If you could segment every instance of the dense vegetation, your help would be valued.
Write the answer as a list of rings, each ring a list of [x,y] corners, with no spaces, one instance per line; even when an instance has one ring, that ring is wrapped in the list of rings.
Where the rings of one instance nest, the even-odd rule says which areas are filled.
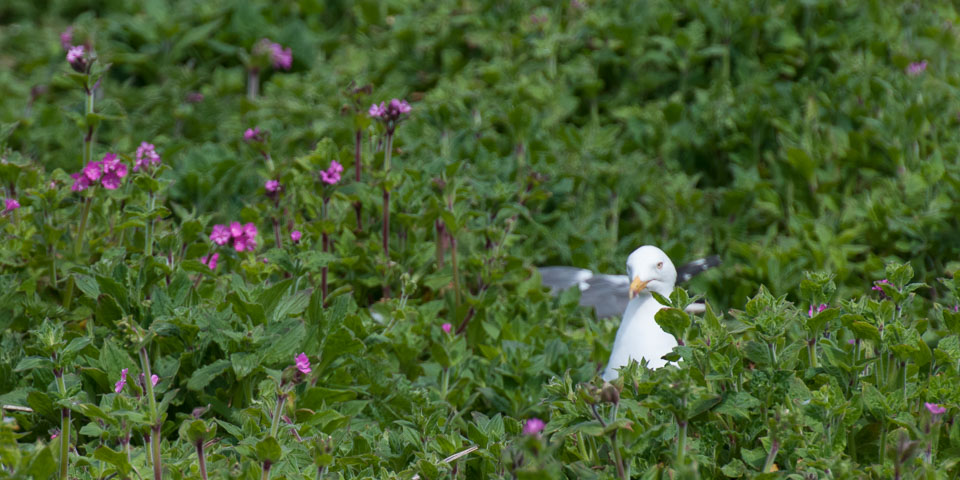
[[[427,478],[953,478],[959,473],[960,287],[951,277],[960,266],[960,122],[958,12],[949,2],[588,1],[236,1],[10,0],[0,3],[0,400],[0,478]],[[534,265],[566,264],[619,273],[628,252],[643,244],[658,244],[678,263],[713,253],[724,262],[674,293],[673,306],[684,307],[696,292],[711,306],[701,317],[664,309],[657,321],[683,341],[673,354],[679,365],[654,371],[630,366],[616,383],[604,385],[596,375],[608,355],[618,321],[595,319],[571,291],[554,298],[541,286]]]

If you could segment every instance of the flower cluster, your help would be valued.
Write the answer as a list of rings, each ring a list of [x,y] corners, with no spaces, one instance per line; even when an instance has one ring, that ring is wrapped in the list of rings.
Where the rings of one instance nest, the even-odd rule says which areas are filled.
[[[262,38],[254,47],[254,55],[269,55],[270,60],[274,68],[288,70],[292,67],[292,52],[290,48],[285,48],[280,44],[272,41],[266,38]]]
[[[199,260],[211,270],[215,270],[217,267],[217,262],[219,257],[219,253],[213,253],[212,255],[200,257],[202,258]]]
[[[265,142],[268,135],[268,132],[257,127],[253,127],[246,130],[243,135],[244,140],[248,142],[257,142],[261,143]]]
[[[388,122],[396,122],[402,115],[411,112],[411,107],[407,101],[393,98],[388,105],[382,102],[379,105],[373,104],[368,111],[370,117],[379,119]]]
[[[233,247],[237,252],[252,251],[256,248],[256,243],[257,227],[252,223],[248,223],[243,225],[238,222],[233,222],[228,226],[218,224],[213,227],[209,237],[214,243],[221,246],[231,241]],[[216,264],[214,260],[211,268],[215,268]],[[209,263],[203,262],[209,266]]]
[[[291,240],[294,244],[298,244],[300,241],[302,237],[302,233],[298,230],[293,230],[290,235]]]
[[[128,173],[127,166],[121,162],[117,155],[113,153],[107,153],[102,160],[89,162],[82,171],[71,175],[74,180],[71,190],[77,192],[85,190],[90,187],[95,185],[98,180],[101,186],[109,190],[113,190],[119,188],[121,181]]]
[[[545,427],[545,422],[538,418],[534,417],[527,420],[524,425],[522,431],[524,435],[539,435]]]
[[[147,170],[146,169],[154,165],[158,165],[161,161],[160,157],[157,153],[154,145],[146,142],[142,142],[136,151],[136,160],[133,169],[135,172],[141,169]]]
[[[320,175],[322,182],[329,185],[333,185],[339,182],[341,178],[341,174],[343,171],[343,167],[335,160],[330,163],[329,169],[320,171]]]
[[[83,45],[69,47],[66,57],[66,60],[75,71],[79,73],[86,73],[89,66],[89,61],[86,49]]]
[[[309,360],[305,353],[301,352],[295,359],[297,368],[301,373],[305,374],[309,374],[312,372]]]
[[[821,304],[817,306],[811,304],[809,309],[808,312],[808,316],[811,318],[816,314],[821,312],[829,308],[829,304]]]
[[[928,62],[925,60],[918,62],[911,62],[906,68],[906,73],[910,76],[918,76],[926,70]]]
[[[20,204],[16,199],[8,198],[4,200],[4,213],[9,213],[19,208]]]

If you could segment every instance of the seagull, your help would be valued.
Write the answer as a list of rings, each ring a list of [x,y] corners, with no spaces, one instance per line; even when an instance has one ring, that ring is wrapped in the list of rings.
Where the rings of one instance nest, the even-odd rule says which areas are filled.
[[[661,309],[666,307],[657,301],[649,292],[655,292],[665,297],[670,295],[678,278],[678,271],[668,256],[658,247],[646,245],[638,248],[629,255],[626,265],[629,282],[629,300],[616,336],[609,360],[602,377],[606,381],[612,381],[618,377],[617,369],[626,365],[631,359],[639,361],[646,359],[650,368],[659,368],[665,366],[667,362],[662,357],[673,350],[678,344],[674,336],[664,331],[654,319],[655,314]]]
[[[580,305],[594,308],[598,318],[614,317],[624,313],[630,300],[629,289],[631,281],[628,275],[620,275],[598,274],[586,269],[564,266],[538,267],[543,286],[549,287],[553,296],[576,285],[581,292]],[[688,281],[694,276],[720,264],[719,256],[710,256],[681,265],[677,270],[676,282],[681,283]],[[702,313],[705,308],[704,303],[692,303],[685,309],[689,313]]]

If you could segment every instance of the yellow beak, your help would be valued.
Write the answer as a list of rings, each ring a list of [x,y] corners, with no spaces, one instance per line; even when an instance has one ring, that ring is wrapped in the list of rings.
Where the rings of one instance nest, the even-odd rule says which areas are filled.
[[[629,297],[631,299],[645,289],[649,281],[641,281],[639,277],[634,277],[634,278],[630,285]]]

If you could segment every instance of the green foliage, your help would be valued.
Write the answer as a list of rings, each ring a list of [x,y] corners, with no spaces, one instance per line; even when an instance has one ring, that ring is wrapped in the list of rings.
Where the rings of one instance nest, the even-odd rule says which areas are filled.
[[[256,478],[265,468],[273,478],[776,478],[946,477],[958,474],[960,356],[960,283],[951,278],[960,265],[960,143],[956,81],[957,9],[950,3],[804,1],[773,5],[738,1],[393,2],[11,1],[0,3],[0,197],[21,203],[0,216],[0,478],[51,478],[66,454],[70,478],[149,478],[151,439],[161,452],[164,478],[199,478],[199,450],[212,477]],[[629,252],[641,244],[658,244],[677,262],[717,253],[724,262],[687,286],[709,301],[704,315],[683,312],[694,299],[682,288],[672,294],[656,322],[680,340],[671,366],[653,371],[631,364],[612,385],[598,380],[617,327],[578,308],[576,291],[552,298],[532,272],[535,265],[570,264],[616,273]],[[71,192],[72,175],[112,151],[131,170],[119,188]],[[396,97],[411,100],[387,156],[387,128],[367,116],[369,105]],[[213,225],[256,225],[256,248],[238,250],[211,242]],[[70,25],[73,43],[94,49],[89,71],[71,70],[58,36]],[[292,69],[275,68],[252,47],[265,37],[293,50]],[[163,161],[157,168],[132,172],[140,142],[154,143]],[[383,253],[383,192],[390,191],[389,258]],[[345,168],[339,183],[327,186],[317,176],[335,160]],[[543,433],[523,434],[527,419],[544,419]],[[293,366],[300,351],[310,358],[311,374]],[[263,135],[244,141],[244,131],[256,126]],[[267,179],[282,186],[268,195]]]

